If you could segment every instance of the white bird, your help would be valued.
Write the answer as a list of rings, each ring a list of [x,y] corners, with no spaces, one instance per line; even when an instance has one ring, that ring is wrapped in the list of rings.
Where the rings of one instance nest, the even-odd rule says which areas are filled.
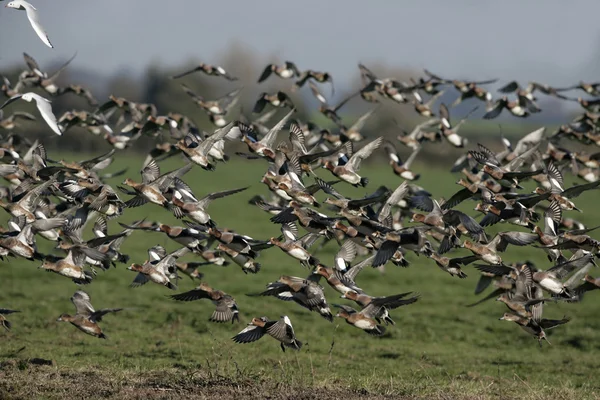
[[[59,126],[58,126],[56,117],[53,113],[50,100],[47,99],[35,93],[30,92],[28,93],[16,95],[10,98],[0,107],[0,111],[9,104],[19,99],[24,100],[28,102],[35,100],[38,109],[41,115],[46,122],[53,131],[58,135],[62,135],[62,132]]]
[[[32,5],[26,1],[22,0],[15,0],[8,3],[5,7],[12,8],[20,10],[25,10],[28,18],[33,28],[44,44],[51,48],[54,48],[50,41],[48,36],[41,24],[39,20],[39,16],[36,8]]]

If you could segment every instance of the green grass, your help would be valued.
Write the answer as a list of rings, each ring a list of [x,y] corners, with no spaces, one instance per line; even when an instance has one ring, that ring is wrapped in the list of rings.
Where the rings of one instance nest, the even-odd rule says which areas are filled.
[[[376,296],[412,291],[421,293],[422,297],[416,304],[393,311],[396,322],[381,339],[372,337],[336,318],[332,324],[297,305],[272,298],[247,297],[284,274],[304,276],[309,272],[298,263],[275,248],[263,252],[258,260],[264,268],[256,275],[245,275],[235,263],[228,267],[208,266],[203,268],[205,282],[236,297],[240,310],[241,324],[218,324],[207,322],[214,308],[207,300],[180,304],[165,297],[173,292],[152,283],[136,289],[128,287],[135,274],[122,265],[102,273],[86,288],[95,307],[128,307],[124,312],[108,316],[100,323],[110,340],[99,340],[55,320],[61,313],[74,311],[69,299],[77,287],[68,279],[36,269],[39,264],[12,258],[0,265],[0,306],[23,311],[9,316],[14,326],[12,332],[0,332],[0,360],[11,360],[0,367],[0,397],[65,397],[74,383],[91,396],[100,396],[99,387],[113,395],[135,397],[149,389],[148,395],[196,394],[251,397],[254,389],[281,399],[303,393],[308,398],[360,397],[367,394],[433,398],[595,398],[600,386],[594,376],[600,364],[597,353],[600,342],[600,321],[597,317],[596,293],[591,293],[582,304],[550,304],[544,312],[547,317],[571,316],[573,321],[550,332],[551,345],[541,347],[515,324],[497,320],[506,308],[493,300],[471,309],[464,306],[480,298],[472,293],[479,274],[471,266],[465,269],[469,277],[461,281],[439,270],[432,261],[409,253],[410,268],[387,265],[384,273],[367,267],[356,280],[367,293]],[[279,226],[269,222],[269,215],[246,203],[252,194],[268,192],[258,181],[267,166],[263,161],[237,161],[219,165],[213,174],[196,167],[184,178],[199,196],[214,191],[252,185],[248,191],[212,203],[211,216],[221,225],[262,240],[279,234]],[[292,319],[297,337],[305,343],[303,350],[282,353],[277,342],[267,336],[253,344],[239,345],[230,340],[252,317],[265,315],[274,319],[285,313]],[[419,182],[437,197],[448,197],[460,187],[454,184],[458,177],[420,163],[415,169],[424,174]],[[174,251],[176,244],[161,234],[135,231],[121,249],[131,256],[131,262],[144,262],[147,248],[159,243]],[[151,204],[127,211],[120,221],[129,222],[145,217],[165,223],[182,225],[165,211]],[[369,191],[381,184],[393,188],[402,181],[384,165],[364,167],[363,173],[370,178]],[[542,250],[510,247],[504,258],[506,262],[528,259],[545,268],[549,265]],[[598,194],[587,192],[577,199],[577,205],[586,212],[584,220],[589,226],[600,223],[600,213],[595,211]],[[317,257],[330,266],[337,247],[331,243]],[[337,189],[350,196],[364,195],[364,191],[341,184]],[[325,288],[329,303],[347,302],[329,287]],[[34,366],[26,361],[33,358],[54,360],[54,366]],[[135,179],[142,159],[131,158],[129,176]],[[179,284],[181,292],[199,284],[183,277]],[[176,158],[162,164],[163,172],[182,165]],[[119,170],[127,160],[120,154],[111,170]],[[49,243],[40,238],[41,251],[50,251]],[[474,202],[466,202],[461,209],[472,210]],[[111,233],[120,229],[115,222],[110,222]],[[503,224],[502,230],[521,229]],[[457,249],[452,255],[467,254]],[[190,254],[181,260],[194,260]]]

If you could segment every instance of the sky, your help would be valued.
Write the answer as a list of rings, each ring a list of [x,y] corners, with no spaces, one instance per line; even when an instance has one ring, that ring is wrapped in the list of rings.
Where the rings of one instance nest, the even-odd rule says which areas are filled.
[[[239,43],[266,58],[275,54],[280,60],[292,60],[301,68],[331,71],[338,81],[356,77],[357,63],[380,63],[398,67],[427,68],[441,76],[451,78],[536,80],[557,86],[574,84],[580,80],[595,81],[600,77],[597,66],[600,61],[600,0],[569,1],[553,0],[503,1],[466,0],[372,1],[347,0],[263,1],[104,0],[100,1],[65,0],[31,0],[55,48],[46,47],[31,28],[24,11],[0,7],[0,70],[22,62],[22,52],[28,52],[43,65],[54,64],[67,59],[77,50],[78,54],[72,65],[108,75],[124,68],[136,73],[153,61],[172,67],[193,58],[214,64],[230,44]]]

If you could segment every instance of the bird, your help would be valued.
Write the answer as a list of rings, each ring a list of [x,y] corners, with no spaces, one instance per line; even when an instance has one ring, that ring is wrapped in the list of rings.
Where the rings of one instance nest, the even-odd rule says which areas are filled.
[[[45,45],[51,48],[54,48],[45,30],[41,24],[39,19],[39,15],[37,9],[32,5],[26,1],[22,0],[14,0],[7,3],[5,7],[25,11],[33,29]]]
[[[98,324],[106,314],[118,312],[123,310],[123,308],[119,308],[101,309],[97,311],[92,307],[90,295],[81,290],[77,290],[70,299],[76,310],[76,314],[72,316],[68,314],[63,314],[56,320],[60,322],[69,322],[78,329],[87,334],[102,339],[108,339]]]
[[[303,343],[296,338],[293,326],[288,316],[284,315],[277,321],[270,320],[266,317],[253,318],[246,328],[233,337],[232,340],[237,343],[250,343],[258,340],[267,334],[280,342],[280,346],[283,352],[285,352],[286,347],[296,350],[300,350],[303,344]]]
[[[20,99],[28,102],[35,101],[37,107],[42,117],[46,122],[53,132],[60,136],[62,135],[62,131],[57,122],[57,119],[52,110],[51,101],[37,94],[32,92],[27,92],[29,93],[19,94],[14,96],[8,99],[5,103],[0,106],[0,110],[1,110],[8,105]]]
[[[214,289],[207,284],[203,282],[197,287],[189,291],[170,296],[170,298],[179,301],[190,301],[202,299],[208,299],[212,301],[216,308],[211,317],[210,316],[210,321],[215,322],[226,322],[230,321],[233,323],[239,320],[239,312],[238,307],[234,298],[222,291]]]
[[[207,75],[212,76],[219,76],[224,78],[230,81],[236,81],[239,79],[231,75],[221,66],[215,66],[208,64],[203,63],[199,63],[196,67],[178,74],[171,76],[171,79],[179,79],[183,77],[198,71],[202,72]]]
[[[287,79],[300,76],[300,72],[294,63],[290,61],[286,61],[283,65],[272,64],[268,64],[263,71],[258,80],[258,84],[264,81],[273,73],[280,77],[280,78]]]
[[[361,162],[372,154],[380,146],[383,141],[383,137],[379,137],[372,141],[350,156],[344,154],[343,163],[336,165],[330,161],[326,162],[323,167],[331,171],[333,175],[354,186],[360,186],[365,187],[368,183],[368,178],[362,177],[357,173],[360,169]]]

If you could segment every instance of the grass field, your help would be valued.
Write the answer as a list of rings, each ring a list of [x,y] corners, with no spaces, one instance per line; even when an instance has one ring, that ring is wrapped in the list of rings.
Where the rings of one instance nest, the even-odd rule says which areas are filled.
[[[294,304],[271,298],[246,297],[284,274],[307,276],[308,270],[276,248],[261,253],[262,270],[257,275],[245,275],[237,265],[204,267],[205,282],[236,297],[240,310],[241,323],[232,325],[207,322],[214,307],[207,301],[180,303],[168,299],[169,289],[151,283],[136,289],[128,287],[135,275],[123,264],[100,274],[86,289],[95,308],[128,307],[124,312],[107,316],[100,324],[109,338],[106,342],[86,335],[65,323],[55,322],[59,314],[74,312],[69,298],[77,288],[69,279],[37,269],[38,264],[15,259],[0,264],[0,306],[23,311],[9,316],[14,325],[12,332],[0,332],[0,398],[143,397],[302,398],[470,398],[568,399],[597,397],[600,390],[595,374],[599,367],[600,321],[597,317],[597,293],[591,293],[582,304],[550,304],[544,313],[547,318],[573,317],[571,322],[552,331],[543,348],[515,324],[497,320],[505,311],[504,305],[491,301],[470,309],[464,306],[478,299],[473,292],[479,274],[471,267],[464,268],[469,276],[462,281],[439,270],[432,261],[409,253],[410,268],[387,265],[384,274],[368,267],[357,277],[357,283],[370,295],[389,295],[409,291],[419,292],[423,297],[415,304],[393,312],[397,324],[381,338],[372,337],[336,318],[332,323]],[[184,178],[199,197],[209,192],[251,185],[248,191],[214,202],[209,211],[218,224],[259,239],[279,235],[279,226],[269,222],[269,215],[246,202],[254,194],[268,192],[258,181],[267,164],[261,161],[234,161],[219,165],[213,174],[196,167]],[[306,343],[302,351],[282,353],[277,342],[268,337],[252,344],[240,345],[229,340],[255,316],[277,318],[285,313],[291,318],[298,338]],[[121,249],[135,262],[144,262],[147,248],[158,243],[173,251],[177,245],[159,233],[134,232]],[[424,174],[419,183],[438,197],[448,197],[459,188],[454,182],[459,178],[443,170],[431,171],[423,161],[414,169]],[[127,210],[120,220],[127,223],[144,217],[170,224],[182,224],[155,205]],[[394,189],[401,181],[385,165],[363,167],[363,174],[370,177],[369,191],[382,184]],[[504,258],[506,262],[528,259],[545,268],[549,265],[541,249],[510,247]],[[575,202],[585,211],[584,221],[589,225],[600,224],[596,192],[585,193]],[[330,266],[337,247],[332,243],[316,256]],[[139,180],[140,159],[132,157],[128,176]],[[346,303],[335,291],[325,288],[329,303]],[[178,157],[161,164],[164,171],[183,165]],[[178,283],[182,292],[199,284],[185,277]],[[347,185],[337,189],[350,196],[365,194]],[[119,155],[111,171],[123,167],[127,157]],[[40,238],[41,251],[50,251],[49,243]],[[474,202],[467,202],[460,209],[472,210]],[[115,222],[110,222],[111,233],[120,229]],[[565,212],[565,216],[581,217],[577,212]],[[521,228],[505,225],[502,230],[517,230]],[[52,360],[52,365],[41,365],[43,360]],[[461,249],[452,255],[466,255]],[[181,260],[194,260],[190,254]]]

